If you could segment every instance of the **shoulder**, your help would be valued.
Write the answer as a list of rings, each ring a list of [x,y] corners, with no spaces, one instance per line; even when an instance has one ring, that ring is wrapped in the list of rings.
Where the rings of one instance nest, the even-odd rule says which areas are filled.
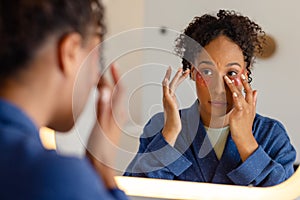
[[[296,153],[295,149],[290,141],[290,139],[286,130],[283,124],[279,121],[275,119],[273,119],[269,117],[265,117],[258,114],[256,114],[256,115],[253,127],[253,132],[256,139],[259,144],[268,154],[272,158],[283,159],[283,158],[291,161],[293,163],[296,157]]]
[[[290,139],[287,132],[285,127],[279,120],[264,116],[258,114],[257,113],[254,121],[253,128],[254,135],[257,140],[260,144],[265,144],[265,145],[269,144],[272,145],[276,144],[280,146],[285,144],[290,144]]]
[[[158,129],[162,129],[164,124],[164,112],[160,112],[155,114],[154,114],[146,124],[145,127],[145,129],[151,129],[149,130]],[[195,110],[194,106],[198,104],[196,104],[194,103],[191,107],[180,109],[179,112],[181,119],[188,117],[186,116],[192,113],[191,112]],[[197,113],[198,115],[198,110]]]
[[[286,130],[284,126],[279,120],[264,116],[260,115],[261,114],[256,114],[254,121],[254,125],[253,123],[254,128],[259,129],[276,129],[280,130],[284,132],[286,132]]]
[[[164,123],[164,114],[163,112],[159,112],[159,113],[154,114],[148,121],[145,126],[146,127],[148,127],[160,125],[162,124],[163,121]]]
[[[41,173],[42,176],[44,172],[45,173],[56,174],[59,179],[72,179],[73,176],[77,177],[77,180],[85,179],[89,179],[93,180],[96,176],[96,174],[93,169],[91,165],[86,158],[82,158],[62,156],[53,151],[45,151],[37,156],[35,160],[35,163],[33,163],[32,167],[35,168],[35,173]]]
[[[41,197],[48,196],[69,198],[76,197],[79,199],[84,195],[88,197],[99,197],[107,193],[100,179],[95,172],[90,164],[87,159],[83,159],[72,157],[67,157],[58,155],[54,152],[48,151],[38,156],[34,162],[31,167],[30,173],[27,174],[28,178],[30,177],[30,181],[32,185],[30,187],[34,189]]]
[[[164,113],[162,112],[158,112],[160,113],[157,113],[150,118],[146,124],[143,129],[143,133],[141,137],[142,138],[150,138],[154,136],[162,130],[164,126]]]

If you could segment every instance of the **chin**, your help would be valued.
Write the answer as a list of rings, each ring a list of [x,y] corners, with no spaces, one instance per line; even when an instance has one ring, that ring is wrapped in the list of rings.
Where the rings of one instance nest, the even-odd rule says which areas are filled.
[[[228,113],[226,109],[211,109],[210,114],[211,112],[211,116],[220,117],[224,116]]]
[[[59,122],[53,123],[48,126],[46,126],[56,131],[61,132],[67,132],[71,130],[74,126],[75,123],[73,119],[72,120]]]
[[[72,126],[68,126],[70,127],[61,127],[56,129],[56,131],[61,132],[63,133],[68,132],[74,127]]]
[[[217,118],[225,117],[226,115],[226,113],[222,112],[224,113],[212,113],[211,117],[214,118],[214,117]]]

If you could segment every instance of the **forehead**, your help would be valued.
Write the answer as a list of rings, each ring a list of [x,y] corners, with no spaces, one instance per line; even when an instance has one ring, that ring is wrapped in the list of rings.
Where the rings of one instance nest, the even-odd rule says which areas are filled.
[[[225,65],[229,63],[234,62],[242,63],[244,62],[244,58],[243,53],[240,47],[235,43],[225,36],[219,36],[204,47],[204,50],[201,51],[198,57],[198,61],[202,61],[205,60],[220,64],[224,64]]]

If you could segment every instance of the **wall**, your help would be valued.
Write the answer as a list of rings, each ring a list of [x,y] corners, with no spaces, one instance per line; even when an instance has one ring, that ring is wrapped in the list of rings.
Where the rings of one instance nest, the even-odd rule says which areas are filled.
[[[274,1],[268,0],[262,1],[254,0],[250,1],[228,0],[219,1],[197,0],[144,0],[132,0],[128,1],[120,0],[106,0],[107,9],[108,38],[118,33],[124,36],[124,31],[144,27],[166,27],[178,31],[183,30],[194,16],[214,12],[221,8],[237,10],[253,19],[263,27],[266,32],[270,34],[276,39],[278,46],[275,56],[268,60],[258,60],[255,66],[252,87],[258,90],[258,104],[257,111],[262,114],[279,119],[285,126],[296,149],[300,152],[300,129],[298,123],[300,108],[300,93],[297,84],[300,71],[300,65],[298,45],[300,44],[300,18],[298,14],[299,2],[295,0],[285,1]],[[153,28],[143,32],[133,31],[133,35],[108,48],[118,49],[122,46],[149,46],[150,44],[156,48],[148,50],[130,52],[116,59],[120,66],[119,69],[122,74],[122,79],[130,94],[128,104],[131,122],[125,129],[120,147],[125,150],[120,153],[118,165],[124,169],[138,147],[138,137],[143,126],[152,114],[162,110],[161,101],[161,82],[168,64],[177,69],[180,65],[180,60],[169,52],[157,50],[158,48],[171,49],[174,38],[174,32],[170,31],[165,34],[161,34],[160,29]],[[84,149],[76,132],[72,130],[68,135],[57,135],[58,150],[67,153],[80,153]],[[179,88],[177,94],[181,108],[189,105],[195,100],[194,87],[192,81],[188,80]],[[83,143],[84,143],[94,119],[90,117],[92,112],[92,100],[90,106],[80,120],[78,125],[83,133]],[[300,162],[300,156],[298,152],[297,161]]]
[[[299,10],[300,2],[295,0],[285,1],[277,1],[267,0],[263,1],[255,0],[248,1],[230,0],[217,1],[199,0],[187,0],[183,1],[177,0],[153,0],[149,1],[145,1],[145,26],[165,26],[177,30],[183,30],[194,17],[207,13],[212,13],[222,8],[227,9],[234,9],[249,17],[261,25],[264,29],[266,33],[270,34],[276,39],[278,47],[275,56],[268,60],[258,60],[253,71],[253,80],[252,87],[258,90],[258,102],[257,111],[262,114],[278,119],[283,123],[288,131],[293,144],[299,153],[300,151],[300,128],[298,124],[300,109],[300,92],[299,87],[300,61],[298,58],[300,54],[299,48],[300,40],[300,19]],[[165,36],[160,34],[154,40],[158,42],[163,41]],[[147,76],[157,77],[157,72],[147,72]],[[297,162],[300,162],[300,152],[297,156]],[[162,55],[161,58],[157,57],[157,59],[165,60]],[[159,15],[154,11],[159,10]],[[186,93],[182,97],[187,98]],[[164,76],[162,72],[160,78]]]

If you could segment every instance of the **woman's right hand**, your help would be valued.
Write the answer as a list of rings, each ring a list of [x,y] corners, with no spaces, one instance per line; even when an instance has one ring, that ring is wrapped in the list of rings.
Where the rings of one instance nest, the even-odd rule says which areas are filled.
[[[98,84],[99,95],[99,99],[97,103],[97,120],[88,141],[86,153],[91,162],[98,173],[101,177],[107,188],[117,188],[116,183],[114,178],[115,174],[115,170],[113,169],[116,156],[119,142],[121,135],[121,129],[124,124],[126,120],[125,113],[125,108],[123,105],[125,96],[125,92],[123,86],[119,83],[120,78],[114,64],[112,64],[110,68],[112,77],[114,84],[109,84],[106,79],[102,76]]]
[[[184,73],[182,68],[179,68],[177,72],[171,82],[170,83],[171,71],[172,73],[171,67],[169,67],[166,72],[166,74],[162,83],[163,89],[163,95],[164,117],[165,121],[164,123],[164,127],[162,131],[162,133],[166,141],[172,146],[174,146],[179,133],[180,133],[182,127],[181,125],[181,121],[178,109],[177,99],[176,98],[175,91],[180,84],[187,78],[191,70],[187,69]]]

